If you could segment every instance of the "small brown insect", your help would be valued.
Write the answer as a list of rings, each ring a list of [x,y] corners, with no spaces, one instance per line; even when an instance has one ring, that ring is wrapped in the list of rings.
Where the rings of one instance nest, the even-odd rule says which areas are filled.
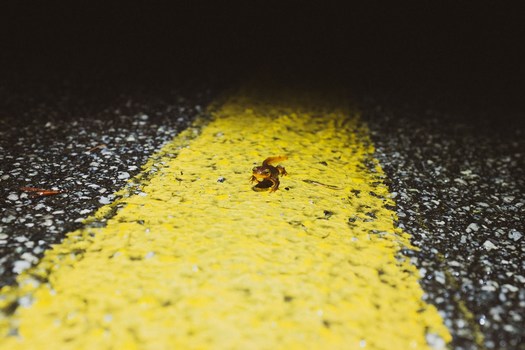
[[[31,187],[20,187],[20,190],[29,193],[31,197],[35,197],[48,196],[60,194],[66,191],[56,190],[51,190],[39,188]]]

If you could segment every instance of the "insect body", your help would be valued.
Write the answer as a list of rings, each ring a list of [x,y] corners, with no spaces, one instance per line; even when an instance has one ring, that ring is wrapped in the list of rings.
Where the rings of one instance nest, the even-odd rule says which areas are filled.
[[[270,188],[270,192],[275,192],[278,188],[280,183],[279,178],[280,174],[281,176],[287,175],[285,168],[279,165],[273,166],[270,164],[286,160],[288,158],[285,156],[278,156],[274,157],[269,157],[264,160],[261,166],[254,167],[252,170],[251,182],[255,182],[259,183],[254,188],[264,188],[258,185],[266,182],[271,185]]]

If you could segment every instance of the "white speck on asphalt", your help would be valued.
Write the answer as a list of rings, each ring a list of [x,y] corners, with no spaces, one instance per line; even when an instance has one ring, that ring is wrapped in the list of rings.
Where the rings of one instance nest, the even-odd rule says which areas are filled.
[[[31,267],[31,263],[29,261],[23,260],[18,260],[14,262],[13,267],[13,272],[17,274],[19,274],[30,267]]]
[[[434,350],[442,350],[446,349],[446,344],[444,340],[438,335],[433,333],[429,333],[427,334],[426,335],[426,340],[429,346]]]
[[[111,202],[108,197],[105,197],[103,196],[99,198],[99,203],[102,204],[109,204]]]
[[[455,182],[462,185],[466,185],[465,186],[469,184],[464,180],[460,178],[457,178],[453,180],[455,181]]]
[[[512,229],[509,233],[509,238],[517,242],[518,241],[523,237],[523,234],[520,232],[514,229]]]
[[[420,281],[430,302],[438,308],[453,336],[450,348],[467,350],[483,347],[489,350],[519,348],[523,338],[523,311],[525,307],[525,278],[523,274],[523,257],[525,253],[523,224],[524,210],[523,189],[525,185],[525,163],[522,151],[525,147],[524,129],[514,128],[496,121],[485,124],[481,113],[448,116],[441,111],[421,110],[415,106],[401,106],[396,99],[386,98],[380,102],[370,95],[370,101],[363,113],[364,119],[368,121],[376,147],[375,153],[389,179],[390,190],[395,193],[398,227],[411,234],[413,244],[421,250],[413,260],[421,275]],[[485,339],[477,345],[472,338],[473,326],[458,308],[449,302],[453,295],[459,297],[482,327],[480,331]],[[446,285],[434,271],[445,271],[447,279]]]
[[[31,263],[36,263],[38,260],[38,258],[31,254],[32,253],[26,252],[21,255],[21,257],[22,259]]]
[[[13,193],[12,193],[8,195],[7,198],[8,200],[12,201],[16,201],[20,198],[19,197],[17,194]]]
[[[446,280],[445,275],[442,271],[437,271],[435,272],[434,273],[435,279],[438,283],[443,284],[445,284]]]
[[[483,243],[483,247],[488,251],[490,251],[494,249],[495,249],[499,248],[489,240],[487,240]]]
[[[466,230],[467,233],[473,232],[471,231],[477,232],[479,228],[478,224],[474,223],[470,223],[472,224],[469,224]]]
[[[513,285],[508,284],[504,284],[502,287],[502,288],[507,290],[513,293],[517,292],[518,290],[519,292],[519,288]]]
[[[122,180],[127,179],[131,176],[130,175],[128,172],[119,172],[118,175],[118,179]]]
[[[38,204],[33,208],[38,211],[39,210],[44,208],[48,208],[47,207],[45,204],[41,203]]]

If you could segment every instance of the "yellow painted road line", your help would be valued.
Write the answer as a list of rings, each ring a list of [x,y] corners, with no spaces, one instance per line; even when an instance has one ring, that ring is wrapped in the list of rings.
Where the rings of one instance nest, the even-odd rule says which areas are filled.
[[[394,226],[395,214],[389,207],[394,204],[383,181],[385,175],[375,159],[366,126],[360,122],[355,111],[307,96],[283,95],[272,98],[246,92],[233,96],[212,110],[212,121],[182,133],[145,167],[142,179],[119,194],[123,197],[115,204],[102,208],[86,228],[70,233],[64,241],[48,252],[37,267],[22,274],[17,287],[5,287],[0,293],[0,306],[4,312],[0,322],[0,349],[136,349],[426,349],[428,336],[449,342],[450,336],[435,308],[422,300],[423,292],[418,283],[418,271],[400,253],[401,248],[410,248],[409,236]],[[267,157],[287,155],[284,165],[288,173],[275,193],[253,191],[249,182],[252,168]],[[116,212],[103,225],[97,224],[115,208]],[[22,305],[13,309],[15,300]]]

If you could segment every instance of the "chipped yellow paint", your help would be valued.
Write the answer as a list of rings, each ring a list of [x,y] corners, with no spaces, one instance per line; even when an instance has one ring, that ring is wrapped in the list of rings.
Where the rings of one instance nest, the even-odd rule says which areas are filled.
[[[450,336],[435,308],[422,301],[423,292],[418,283],[418,271],[399,253],[402,248],[410,248],[409,236],[394,226],[395,217],[382,170],[375,159],[366,127],[352,110],[302,94],[267,97],[244,91],[211,109],[212,120],[185,131],[150,161],[141,175],[120,192],[117,202],[103,208],[80,230],[70,233],[64,241],[48,252],[38,266],[22,274],[17,287],[5,287],[0,294],[0,306],[4,311],[0,324],[0,348],[5,349],[323,349],[427,349],[426,335],[432,333],[449,343]],[[251,168],[267,157],[287,154],[288,160],[282,163],[290,175],[281,178],[281,188],[273,193],[253,191],[249,182]],[[17,301],[23,304],[15,309],[11,306]]]

